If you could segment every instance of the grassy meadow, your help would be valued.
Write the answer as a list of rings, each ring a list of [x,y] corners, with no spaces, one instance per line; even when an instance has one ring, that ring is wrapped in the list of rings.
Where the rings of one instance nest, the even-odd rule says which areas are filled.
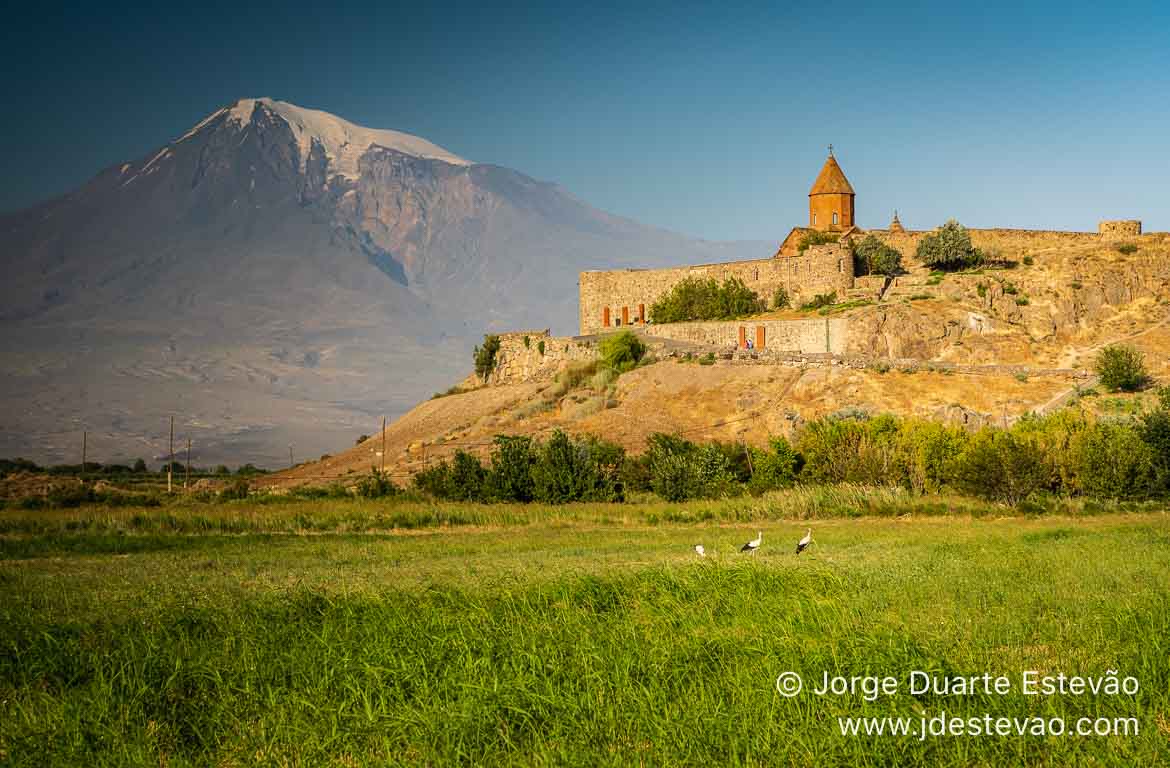
[[[784,766],[991,765],[1170,765],[1170,515],[1157,506],[1069,507],[1030,516],[975,501],[837,486],[725,501],[544,506],[439,504],[416,500],[317,500],[0,512],[0,765],[780,765]],[[933,715],[943,711],[963,716],[1137,718],[1140,731],[1126,736],[842,736],[837,716]],[[816,696],[808,688],[821,674],[906,676],[913,669],[944,675],[1007,674],[1014,682],[1008,695]],[[1137,695],[1024,696],[1017,685],[1025,669],[1099,677],[1112,669],[1141,683]],[[789,669],[803,675],[807,689],[791,699],[776,692],[776,677]],[[793,544],[810,527],[815,544],[798,558]],[[737,552],[759,530],[765,538],[758,554]]]

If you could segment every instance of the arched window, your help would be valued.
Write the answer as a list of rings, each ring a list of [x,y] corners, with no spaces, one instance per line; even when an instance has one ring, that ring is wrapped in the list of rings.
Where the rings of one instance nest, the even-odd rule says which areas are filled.
[[[838,223],[838,214],[839,213],[835,212],[832,215],[832,223],[835,225],[839,224]]]
[[[814,227],[817,223],[817,216],[814,212],[812,215],[812,224]]]

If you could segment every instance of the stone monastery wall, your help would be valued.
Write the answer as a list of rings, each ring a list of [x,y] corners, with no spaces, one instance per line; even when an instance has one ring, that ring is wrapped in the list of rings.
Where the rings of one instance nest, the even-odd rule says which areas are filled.
[[[579,360],[593,360],[596,356],[596,350],[593,345],[568,338],[551,336],[549,329],[511,332],[499,334],[500,346],[497,356],[495,369],[489,378],[491,384],[546,380],[552,379],[565,364]]]
[[[847,290],[853,286],[853,264],[849,250],[838,243],[810,246],[803,255],[663,269],[637,269],[581,272],[579,286],[579,329],[583,336],[630,325],[641,327],[651,323],[650,334],[659,335],[660,328],[652,326],[651,305],[681,280],[692,277],[722,281],[730,277],[737,277],[769,305],[778,287],[784,287],[794,304],[816,294]]]
[[[1006,253],[1056,245],[1089,244],[1098,242],[1102,239],[1099,234],[1088,232],[1071,232],[997,228],[980,229],[968,228],[973,246],[983,249],[999,250]],[[863,239],[867,234],[872,234],[901,252],[905,260],[914,258],[918,245],[922,238],[933,231],[909,231],[898,233],[892,233],[887,230],[871,229],[863,232],[857,236],[857,240]]]
[[[721,351],[744,347],[749,340],[756,350],[772,350],[788,353],[825,353],[844,354],[847,348],[848,334],[848,320],[841,318],[817,318],[796,320],[762,320],[687,322],[648,326],[646,332],[654,337],[717,346]]]
[[[1140,220],[1118,220],[1116,221],[1103,221],[1099,222],[1098,229],[1100,235],[1105,238],[1121,238],[1142,235],[1142,224]]]

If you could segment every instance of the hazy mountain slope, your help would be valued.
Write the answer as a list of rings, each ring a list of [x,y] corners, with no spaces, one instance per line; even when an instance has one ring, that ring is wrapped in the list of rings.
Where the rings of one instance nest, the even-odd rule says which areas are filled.
[[[575,330],[577,271],[590,268],[671,264],[760,256],[770,244],[700,242],[597,211],[555,186],[497,166],[474,164],[415,136],[363,128],[322,112],[264,99],[246,100],[213,113],[172,143],[102,173],[76,191],[0,220],[0,355],[0,454],[75,461],[82,429],[90,430],[93,457],[163,456],[167,418],[174,412],[182,437],[193,436],[199,461],[287,461],[289,442],[297,459],[343,448],[357,432],[371,431],[380,413],[394,415],[464,374],[470,348],[485,330],[548,326],[561,333]]]

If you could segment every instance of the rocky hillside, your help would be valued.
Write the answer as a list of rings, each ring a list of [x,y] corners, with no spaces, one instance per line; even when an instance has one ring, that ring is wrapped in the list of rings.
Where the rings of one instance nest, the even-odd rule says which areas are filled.
[[[423,403],[390,426],[385,435],[386,465],[399,482],[408,482],[412,473],[461,449],[487,456],[496,433],[546,436],[556,429],[602,436],[639,452],[652,432],[679,432],[693,439],[734,440],[763,445],[770,435],[789,435],[807,420],[846,410],[907,414],[974,426],[1013,420],[1028,412],[1045,412],[1068,403],[1106,413],[1132,413],[1151,403],[1154,395],[1073,397],[1094,383],[1084,372],[1102,345],[1128,343],[1144,351],[1151,375],[1170,384],[1170,237],[1154,234],[1135,239],[1136,251],[1124,253],[1114,243],[1086,235],[1082,237],[975,233],[977,243],[998,254],[1002,264],[962,273],[934,274],[908,257],[908,271],[867,304],[859,301],[821,311],[848,320],[848,356],[872,361],[809,359],[767,363],[719,358],[711,366],[684,359],[679,344],[664,346],[662,359],[610,382],[605,378],[515,381]],[[381,463],[382,438],[378,437],[341,455],[271,478],[278,485],[354,477]],[[769,316],[794,319],[820,315],[789,310]],[[889,363],[889,358],[913,358],[924,364]],[[1037,373],[1023,373],[1011,364],[1024,364]],[[928,362],[959,364],[954,371]]]
[[[296,459],[337,451],[374,426],[384,412],[392,417],[463,375],[472,345],[485,331],[535,325],[569,333],[575,326],[576,276],[580,269],[711,261],[759,256],[770,244],[718,244],[689,239],[596,210],[558,187],[505,168],[471,162],[416,136],[355,126],[335,116],[268,99],[247,99],[212,113],[180,137],[138,159],[113,166],[76,191],[0,220],[0,364],[2,368],[0,454],[49,461],[78,460],[81,431],[88,430],[92,456],[105,460],[164,457],[168,416],[175,414],[180,443],[191,436],[197,463],[284,463],[291,443]]]

